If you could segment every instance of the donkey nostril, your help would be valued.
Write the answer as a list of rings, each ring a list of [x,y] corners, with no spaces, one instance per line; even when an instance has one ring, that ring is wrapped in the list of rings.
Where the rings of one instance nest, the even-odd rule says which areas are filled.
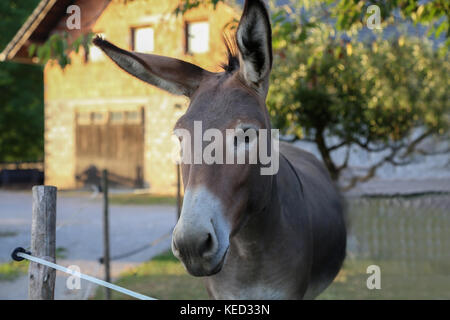
[[[208,233],[205,241],[204,241],[200,244],[199,251],[200,255],[203,256],[207,255],[213,249],[214,245],[213,237],[212,237],[211,233]]]

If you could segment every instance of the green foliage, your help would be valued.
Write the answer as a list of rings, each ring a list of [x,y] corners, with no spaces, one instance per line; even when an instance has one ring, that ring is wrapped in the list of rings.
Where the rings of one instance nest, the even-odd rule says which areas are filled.
[[[0,101],[2,101],[0,108],[0,162],[25,161],[31,161],[42,160],[43,156],[43,129],[44,125],[43,104],[43,86],[42,71],[39,67],[28,65],[22,65],[14,63],[4,62],[0,64]]]
[[[401,17],[411,21],[415,24],[421,24],[429,27],[429,35],[434,35],[438,38],[445,30],[447,41],[447,46],[450,46],[450,28],[449,24],[450,12],[450,2],[446,0],[420,1],[414,0],[391,0],[387,1],[381,0],[366,1],[362,0],[344,0],[340,1],[326,0],[326,2],[330,7],[331,15],[337,18],[336,26],[340,30],[348,30],[354,26],[363,27],[365,20],[368,16],[367,11],[367,7],[372,4],[379,6],[382,19],[387,24],[393,23],[394,19],[394,12],[399,12]]]
[[[5,281],[11,281],[15,280],[21,276],[26,274],[28,270],[29,266],[29,262],[27,261],[15,262],[17,261],[10,261],[12,262],[8,262],[0,264],[0,282]]]
[[[448,83],[449,62],[433,51],[430,43],[423,39],[411,39],[403,36],[397,40],[378,40],[371,44],[354,41],[345,42],[330,28],[322,24],[319,28],[312,30],[308,39],[293,46],[287,40],[284,45],[278,45],[270,99],[269,104],[277,124],[284,128],[301,124],[306,130],[305,135],[310,136],[314,130],[328,129],[330,133],[344,139],[363,139],[378,142],[396,141],[400,139],[414,127],[422,125],[443,133],[447,125],[443,116],[448,106]],[[290,115],[290,119],[295,121],[282,122],[286,117],[286,113]]]
[[[316,143],[324,161],[334,179],[338,179],[342,171],[347,169],[350,153],[344,164],[338,165],[333,161],[331,153],[338,149],[356,145],[370,151],[389,151],[381,161],[368,168],[366,174],[351,179],[349,187],[373,177],[377,169],[387,161],[395,165],[410,163],[420,144],[425,138],[435,134],[443,135],[448,131],[450,62],[447,54],[441,55],[432,48],[432,44],[426,39],[415,38],[404,35],[397,38],[383,39],[380,34],[374,42],[366,43],[354,40],[357,30],[349,33],[353,38],[346,38],[332,26],[314,19],[306,24],[294,13],[279,9],[275,11],[274,36],[274,48],[275,58],[271,89],[269,93],[268,104],[275,126],[281,128],[284,132]],[[340,139],[336,145],[327,145],[326,138],[331,136]],[[424,133],[413,139],[412,134],[420,128]],[[308,10],[322,10],[321,6],[312,5]]]
[[[219,2],[225,2],[225,0],[186,0],[181,2],[179,6],[175,9],[175,14],[177,15],[186,13],[188,10],[199,7],[201,5],[208,4],[212,4],[215,10]]]
[[[8,62],[1,62],[0,68],[0,162],[9,161],[28,161],[41,160],[43,156],[43,89],[42,68],[38,66],[24,65]],[[5,47],[35,7],[39,1],[20,1],[8,0],[0,2],[0,43],[0,51]]]
[[[0,3],[0,46],[0,51],[4,48],[14,36],[31,13],[40,1],[41,0],[29,0],[25,1],[15,0],[2,0]]]
[[[73,52],[78,53],[81,46],[88,55],[89,53],[89,47],[94,35],[92,32],[81,35],[73,41],[70,41],[70,35],[66,32],[52,34],[45,43],[41,45],[32,44],[29,48],[29,55],[33,57],[34,53],[39,59],[40,64],[45,65],[49,61],[56,60],[62,69],[71,64],[70,54]]]

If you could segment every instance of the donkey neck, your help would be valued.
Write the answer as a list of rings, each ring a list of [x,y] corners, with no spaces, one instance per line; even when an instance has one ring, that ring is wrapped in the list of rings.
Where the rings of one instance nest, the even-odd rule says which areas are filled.
[[[303,200],[303,187],[294,167],[284,155],[280,153],[280,168],[278,173],[273,176],[270,194],[270,198],[265,207],[259,212],[253,212],[242,228],[230,241],[232,246],[237,250],[239,255],[247,256],[250,251],[253,255],[259,252],[266,253],[270,251],[269,248],[278,249],[279,242],[285,235],[286,230],[292,229],[287,224],[296,224],[300,222],[296,219],[287,218],[290,216],[304,205]],[[289,199],[285,199],[287,192],[290,195]]]
[[[267,247],[272,245],[276,237],[276,233],[275,230],[281,227],[281,216],[280,212],[281,208],[279,204],[278,195],[278,186],[276,177],[273,177],[272,186],[270,193],[270,197],[263,209],[258,212],[252,212],[248,218],[248,219],[241,229],[234,237],[230,239],[230,245],[236,250],[239,256],[248,256],[249,254],[254,255],[265,251]]]

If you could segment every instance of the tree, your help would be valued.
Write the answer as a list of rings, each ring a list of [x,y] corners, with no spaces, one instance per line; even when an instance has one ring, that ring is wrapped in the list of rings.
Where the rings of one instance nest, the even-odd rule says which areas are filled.
[[[43,156],[43,87],[42,66],[23,65],[10,62],[1,62],[0,68],[0,161],[27,161],[42,160]],[[0,2],[0,43],[0,48],[4,48],[39,2],[38,0],[26,1],[7,0]]]
[[[409,164],[419,156],[436,152],[424,149],[422,143],[430,136],[444,135],[448,132],[450,63],[447,56],[438,53],[427,39],[409,37],[406,32],[401,32],[402,36],[386,39],[380,34],[373,40],[366,42],[357,40],[357,30],[345,34],[337,31],[332,26],[316,18],[321,13],[314,13],[309,20],[296,13],[274,9],[274,48],[275,58],[271,89],[269,93],[268,104],[275,125],[294,137],[315,143],[333,179],[338,180],[349,167],[352,148],[356,147],[370,152],[383,153],[379,161],[346,176],[344,189],[350,188],[373,177],[378,169],[385,164],[400,165]],[[331,154],[341,149],[347,150],[343,163],[337,163]],[[307,8],[322,11],[322,6]],[[303,12],[301,7],[297,7],[298,12]]]
[[[326,0],[329,10],[330,15],[336,18],[336,25],[339,30],[348,30],[353,27],[360,28],[364,26],[365,19],[367,16],[367,8],[371,5],[376,5],[380,8],[381,18],[388,24],[396,23],[396,15],[405,20],[411,21],[415,24],[421,24],[428,27],[428,36],[433,35],[438,38],[444,31],[446,34],[446,49],[450,44],[450,27],[449,23],[450,17],[450,2],[446,0],[388,0],[390,1],[380,0],[365,1],[363,0],[345,0],[337,2],[333,0]],[[314,0],[319,3],[322,0]]]

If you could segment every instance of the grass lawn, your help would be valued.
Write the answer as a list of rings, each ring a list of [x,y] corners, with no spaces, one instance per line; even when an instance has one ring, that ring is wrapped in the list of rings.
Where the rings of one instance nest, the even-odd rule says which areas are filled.
[[[29,260],[24,260],[19,262],[15,261],[12,261],[0,264],[0,282],[5,281],[12,281],[23,275],[27,274],[29,266]],[[67,253],[67,249],[63,247],[57,247],[56,250],[56,259],[64,259]]]
[[[204,286],[202,280],[189,275],[179,261],[168,251],[137,267],[124,272],[115,283],[115,284],[145,295],[159,299],[170,300],[209,299]],[[114,291],[112,293],[112,299],[133,299],[133,298]],[[103,299],[104,295],[104,288],[98,288],[93,299]]]
[[[341,271],[335,280],[317,299],[329,300],[334,299],[365,300],[374,300],[387,299],[391,300],[406,299],[450,299],[450,277],[444,263],[435,264],[426,261],[416,262],[415,270],[422,270],[419,272],[406,272],[408,267],[406,266],[404,261],[384,260],[367,260],[347,259]],[[367,287],[367,280],[372,274],[365,273],[369,265],[376,265],[380,267],[381,275],[381,289],[375,289],[369,290]]]
[[[176,197],[172,196],[144,193],[135,193],[132,192],[128,193],[109,193],[109,199],[111,204],[122,205],[176,205]],[[88,191],[70,190],[68,191],[57,191],[64,197],[88,197],[92,195],[92,191]],[[102,195],[101,193],[97,195],[97,199],[101,199]]]
[[[128,194],[109,194],[110,204],[123,205],[176,205],[176,199],[175,197],[159,195],[143,194],[135,194],[132,193]]]
[[[0,282],[5,281],[12,281],[28,272],[29,262],[27,261],[23,261],[19,262],[15,261],[0,264]]]
[[[422,267],[423,273],[410,276],[402,274],[404,267],[400,261],[378,261],[347,259],[341,271],[334,281],[317,299],[321,300],[340,299],[356,300],[369,299],[450,299],[449,287],[450,279],[445,268],[424,262]],[[202,280],[191,276],[186,272],[181,264],[169,251],[122,274],[115,283],[125,288],[159,299],[171,300],[198,299],[208,299]],[[369,290],[366,285],[367,278],[371,275],[366,273],[367,266],[374,264],[380,266],[381,272],[381,289]],[[112,299],[134,299],[116,292],[112,292]],[[98,288],[94,299],[103,299],[104,288]]]

